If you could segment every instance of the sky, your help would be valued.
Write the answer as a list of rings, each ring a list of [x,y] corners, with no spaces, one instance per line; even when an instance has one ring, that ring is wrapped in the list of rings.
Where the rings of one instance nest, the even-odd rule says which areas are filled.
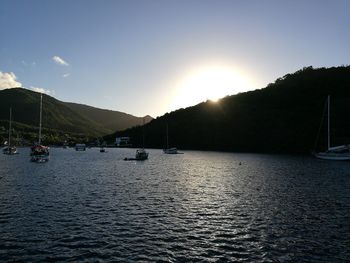
[[[350,0],[263,0],[94,0],[49,0],[2,0],[0,7],[0,90],[19,86],[48,94],[60,100],[85,104],[101,108],[122,111],[138,116],[150,115],[156,117],[177,109],[194,105],[203,101],[265,87],[278,78],[307,66],[326,67],[348,65],[350,60]]]

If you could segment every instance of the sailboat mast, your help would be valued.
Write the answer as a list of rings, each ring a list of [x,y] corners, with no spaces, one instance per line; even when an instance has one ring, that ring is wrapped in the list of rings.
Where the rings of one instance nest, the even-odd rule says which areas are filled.
[[[144,117],[143,119],[143,133],[142,137],[143,143],[143,150],[144,148],[145,143],[144,145],[145,137],[144,139],[145,134],[144,136],[145,131],[144,133],[145,127],[144,129],[145,123]]]
[[[327,114],[328,118],[327,127],[328,125],[327,130],[328,137],[327,140],[327,147],[329,148],[327,148],[329,151],[330,147],[330,97],[328,94],[328,101],[327,99],[328,108],[327,106],[328,110],[328,113]]]
[[[167,141],[167,145],[166,149],[169,149],[169,145],[168,134],[168,122],[166,125],[166,141],[167,139],[166,143]]]
[[[12,109],[10,106],[10,110],[9,125],[9,134],[8,143],[8,147],[11,147],[11,138],[12,122]]]
[[[40,102],[40,114],[39,129],[39,145],[41,145],[41,136],[42,120],[42,95],[41,93]]]

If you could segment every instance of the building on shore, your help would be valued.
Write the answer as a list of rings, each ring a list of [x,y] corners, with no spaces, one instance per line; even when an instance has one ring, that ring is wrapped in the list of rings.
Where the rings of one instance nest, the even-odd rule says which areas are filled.
[[[131,146],[130,141],[130,137],[116,137],[115,144],[115,146],[120,147],[129,147]]]

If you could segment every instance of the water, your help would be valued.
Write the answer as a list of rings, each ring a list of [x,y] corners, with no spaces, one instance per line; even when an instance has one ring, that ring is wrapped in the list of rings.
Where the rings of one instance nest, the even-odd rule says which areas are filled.
[[[44,164],[29,163],[29,149],[20,149],[21,153],[16,156],[0,155],[0,262],[20,261],[25,262],[51,261],[64,262],[76,261],[91,262],[198,262],[344,262],[350,259],[350,163],[322,161],[303,156],[283,156],[189,151],[182,155],[164,155],[158,150],[150,150],[150,159],[143,162],[123,161],[123,157],[133,157],[135,149],[107,149],[108,153],[100,153],[98,149],[89,149],[85,152],[77,152],[71,149],[51,149],[51,160]]]

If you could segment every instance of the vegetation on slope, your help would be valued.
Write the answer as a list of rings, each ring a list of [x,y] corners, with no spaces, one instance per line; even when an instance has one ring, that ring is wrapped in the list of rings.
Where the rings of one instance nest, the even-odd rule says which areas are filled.
[[[74,103],[67,103],[66,101],[65,105],[69,107],[69,108],[83,116],[87,116],[88,118],[96,123],[102,123],[104,127],[111,132],[117,130],[123,130],[135,126],[142,124],[144,119],[146,124],[154,118],[149,116],[141,117],[136,117],[132,115],[123,112],[101,109],[85,105]]]
[[[169,136],[170,146],[176,146],[181,149],[222,150],[229,151],[264,152],[308,152],[316,147],[320,149],[325,147],[325,125],[321,126],[319,139],[315,147],[315,142],[320,126],[324,109],[325,98],[331,94],[332,107],[331,112],[331,129],[333,144],[350,142],[350,91],[350,67],[339,67],[314,69],[310,67],[298,71],[293,74],[288,74],[270,84],[266,88],[223,98],[217,104],[209,101],[188,108],[178,110],[161,116],[142,127],[136,127],[115,133],[105,138],[111,140],[116,136],[130,136],[134,146],[141,146],[143,133],[145,137],[145,147],[165,148],[166,123],[169,127]]]
[[[142,119],[134,116],[119,112],[104,110],[84,105],[62,102],[50,96],[43,94],[43,115],[42,124],[46,135],[45,142],[58,143],[65,141],[69,138],[76,141],[89,140],[112,132],[117,128],[124,129],[142,123]],[[14,123],[13,128],[18,131],[18,136],[31,142],[37,133],[39,123],[40,101],[40,94],[23,88],[15,88],[0,91],[0,143],[6,139],[8,130],[9,107],[12,107],[12,114]]]

